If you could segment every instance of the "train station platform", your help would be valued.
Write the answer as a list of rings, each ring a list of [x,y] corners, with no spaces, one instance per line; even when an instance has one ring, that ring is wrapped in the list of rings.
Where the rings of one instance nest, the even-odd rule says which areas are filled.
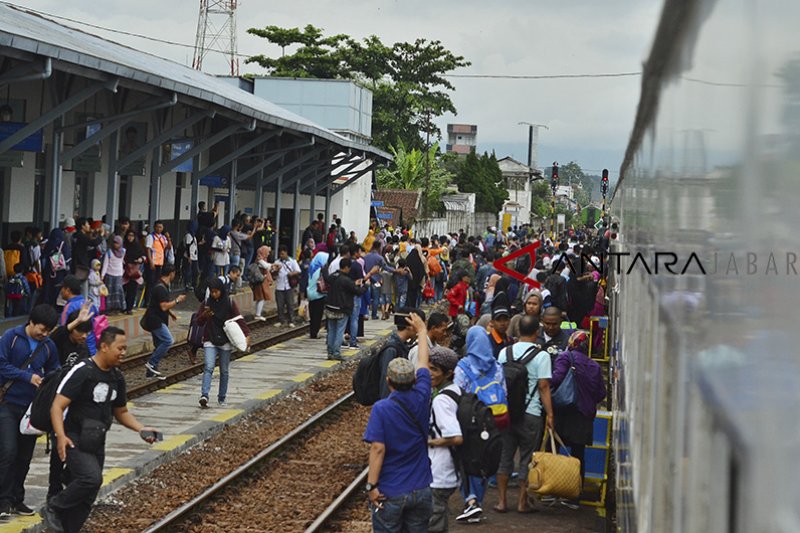
[[[327,360],[324,338],[311,339],[304,335],[238,359],[231,363],[228,395],[224,407],[217,406],[218,369],[216,370],[208,409],[200,409],[198,404],[202,374],[129,402],[128,407],[140,421],[157,428],[164,433],[164,441],[148,446],[133,432],[115,423],[108,433],[103,485],[98,497],[102,498],[115,490],[152,470],[267,403],[287,394],[307,381],[330,371],[341,363]],[[38,510],[44,503],[48,484],[49,456],[45,454],[45,437],[40,437],[26,482],[26,504]],[[393,328],[391,321],[370,320],[365,322],[365,337],[360,349],[343,349],[342,355],[348,358],[368,351],[371,346],[388,336]],[[41,517],[35,515],[31,517],[16,517],[6,522],[0,521],[0,533],[15,533],[25,531],[42,531]],[[277,334],[279,326],[270,326]]]

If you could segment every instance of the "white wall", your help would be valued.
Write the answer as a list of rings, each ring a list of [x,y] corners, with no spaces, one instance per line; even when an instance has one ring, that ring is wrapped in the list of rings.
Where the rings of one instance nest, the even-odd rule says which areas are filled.
[[[4,207],[3,212],[8,214],[8,222],[15,223],[26,222],[30,222],[34,208],[34,192],[33,179],[35,168],[36,153],[26,152],[23,157],[23,167],[10,169],[9,191],[8,198],[4,200]],[[6,175],[8,175],[8,169],[6,169]]]

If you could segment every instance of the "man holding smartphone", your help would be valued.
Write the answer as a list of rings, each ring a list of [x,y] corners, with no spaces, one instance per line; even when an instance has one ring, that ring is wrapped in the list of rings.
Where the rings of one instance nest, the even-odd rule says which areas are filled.
[[[46,525],[57,532],[78,532],[88,517],[102,483],[106,435],[114,418],[122,425],[139,433],[143,440],[149,443],[161,440],[161,434],[153,428],[145,427],[127,410],[126,385],[124,377],[118,369],[127,350],[127,339],[124,331],[115,327],[109,327],[100,335],[98,352],[92,357],[81,361],[70,370],[59,385],[51,410],[51,419],[57,440],[57,449],[59,457],[69,468],[71,480],[64,490],[49,500],[40,512]]]

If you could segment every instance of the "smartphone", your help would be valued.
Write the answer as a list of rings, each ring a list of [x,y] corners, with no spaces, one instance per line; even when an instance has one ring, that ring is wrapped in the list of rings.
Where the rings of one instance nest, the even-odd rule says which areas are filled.
[[[140,434],[141,438],[146,440],[151,437],[157,442],[163,441],[163,433],[156,431],[141,431]]]

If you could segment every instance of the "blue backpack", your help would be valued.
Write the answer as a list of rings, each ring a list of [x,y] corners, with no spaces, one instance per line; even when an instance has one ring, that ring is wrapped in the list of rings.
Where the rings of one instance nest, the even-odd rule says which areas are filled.
[[[465,364],[460,366],[474,386],[474,393],[481,402],[491,409],[498,427],[502,429],[508,425],[510,421],[507,397],[502,383],[495,378],[494,374],[476,376],[465,360]]]
[[[25,293],[25,287],[23,281],[19,275],[15,275],[7,282],[5,290],[6,294],[6,298],[10,300],[20,300],[24,297]]]

